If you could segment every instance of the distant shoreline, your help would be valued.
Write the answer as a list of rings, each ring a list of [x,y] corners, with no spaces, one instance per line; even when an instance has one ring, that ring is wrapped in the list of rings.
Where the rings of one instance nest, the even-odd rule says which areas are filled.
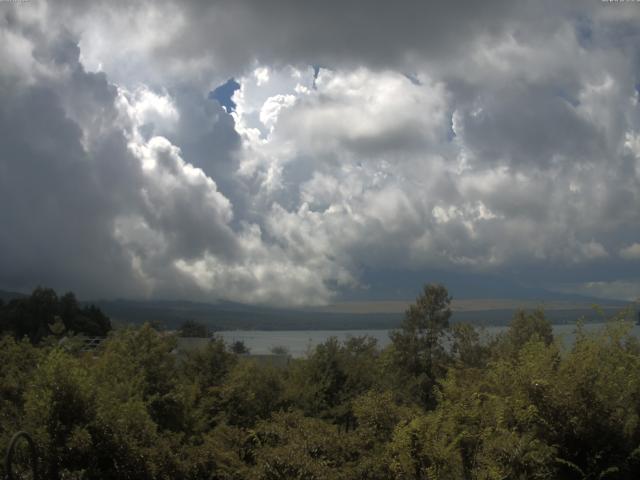
[[[166,329],[177,329],[185,320],[193,320],[205,325],[212,331],[312,331],[335,330],[368,330],[397,328],[402,321],[403,313],[349,313],[306,311],[256,311],[196,310],[161,308],[138,308],[114,309],[101,303],[100,307],[112,318],[114,325],[141,324],[147,322],[153,322]],[[626,309],[619,307],[606,306],[595,308],[573,308],[545,309],[546,318],[554,325],[574,324],[579,320],[589,323],[601,323]],[[453,310],[452,323],[466,322],[479,326],[505,326],[509,324],[514,314],[520,308],[510,308],[495,310]],[[629,318],[635,320],[638,315],[634,310]]]

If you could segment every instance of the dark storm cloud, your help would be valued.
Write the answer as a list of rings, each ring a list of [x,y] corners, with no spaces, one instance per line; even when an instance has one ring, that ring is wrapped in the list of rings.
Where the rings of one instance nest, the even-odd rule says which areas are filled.
[[[450,2],[404,2],[400,5],[390,2],[371,2],[355,0],[318,2],[300,2],[293,0],[279,0],[272,2],[261,2],[242,0],[233,2],[186,2],[185,7],[186,17],[196,29],[196,33],[164,47],[161,51],[178,57],[196,55],[202,53],[203,41],[222,46],[217,53],[226,64],[248,64],[256,57],[265,62],[300,63],[337,66],[342,63],[386,66],[402,64],[410,55],[450,55],[458,53],[464,42],[478,34],[499,33],[505,22],[518,7],[518,2],[503,1],[479,2],[472,1]]]
[[[507,1],[417,2],[250,0],[203,2],[149,1],[32,2],[27,5],[2,4],[0,60],[0,199],[2,203],[0,242],[0,285],[28,289],[37,282],[102,295],[221,298],[272,303],[326,302],[335,294],[367,288],[368,273],[393,268],[410,272],[445,272],[528,277],[536,286],[558,282],[577,291],[632,292],[640,238],[640,116],[637,109],[639,8],[597,2]],[[230,78],[238,80],[221,95],[208,96]]]
[[[74,0],[56,2],[56,21],[62,19],[83,37],[83,45],[100,52],[99,59],[90,53],[86,61],[99,61],[122,82],[132,73],[150,84],[171,77],[173,81],[201,82],[214,81],[209,87],[213,89],[232,76],[239,77],[257,61],[273,66],[300,65],[319,65],[331,68],[349,68],[364,66],[375,69],[394,68],[412,74],[426,58],[431,62],[448,62],[451,58],[463,57],[478,39],[494,39],[513,31],[524,37],[531,31],[543,36],[564,22],[566,17],[597,7],[596,3],[573,1],[559,3],[551,1],[534,2],[504,0],[443,2],[410,0],[400,3],[359,0],[331,0],[324,2],[302,2],[294,0],[257,1],[253,0],[219,1],[100,1],[87,3]]]
[[[0,222],[3,226],[0,236],[0,283],[13,288],[32,288],[35,282],[62,287],[76,285],[93,294],[103,291],[114,293],[117,284],[125,291],[137,291],[126,256],[120,247],[111,240],[110,227],[114,212],[129,200],[128,189],[138,174],[135,161],[127,151],[125,139],[115,131],[106,132],[98,138],[89,155],[82,144],[82,130],[67,114],[61,100],[69,91],[88,102],[87,108],[102,106],[101,113],[112,120],[115,116],[113,105],[115,94],[102,75],[86,74],[77,63],[77,50],[72,47],[65,52],[64,48],[56,48],[54,61],[64,60],[73,69],[72,84],[38,84],[30,86],[19,86],[3,92],[0,110],[0,129],[2,140],[0,187]]]
[[[156,143],[149,154],[157,164],[152,173],[143,171],[140,160],[130,151],[125,133],[129,128],[117,108],[118,94],[116,88],[108,83],[104,73],[87,73],[79,61],[79,48],[66,31],[42,45],[38,34],[25,39],[35,41],[34,58],[45,73],[30,80],[26,78],[3,89],[0,110],[0,128],[3,148],[0,157],[0,200],[3,206],[0,222],[4,227],[0,236],[0,284],[9,288],[30,289],[38,282],[60,288],[72,288],[84,295],[116,295],[139,296],[149,293],[132,263],[132,252],[140,254],[138,260],[155,274],[154,283],[161,285],[171,279],[171,285],[163,288],[168,292],[186,282],[173,268],[172,262],[177,258],[188,259],[208,251],[231,259],[237,249],[236,240],[226,223],[230,216],[229,203],[201,171],[185,169],[175,150]],[[113,234],[120,218],[137,217],[157,237],[166,244],[163,258],[149,257],[148,252],[137,252]],[[216,147],[219,153],[223,145],[217,142]]]
[[[474,112],[466,111],[461,123],[464,129],[465,142],[482,159],[500,164],[505,162],[541,168],[547,167],[554,161],[587,162],[602,158],[607,152],[606,138],[593,124],[580,116],[569,102],[548,88],[539,88],[534,85],[516,85],[505,88],[489,98],[483,97],[482,110]]]

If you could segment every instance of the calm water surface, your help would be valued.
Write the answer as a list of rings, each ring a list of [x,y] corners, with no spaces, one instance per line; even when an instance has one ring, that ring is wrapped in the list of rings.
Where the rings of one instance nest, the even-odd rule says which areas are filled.
[[[271,348],[278,346],[285,346],[293,357],[303,357],[317,345],[332,337],[336,337],[342,341],[348,338],[367,335],[375,338],[378,342],[379,346],[384,347],[390,343],[389,334],[390,330],[322,330],[300,331],[247,331],[237,330],[217,332],[228,343],[240,340],[255,354],[263,354],[270,353]],[[565,345],[571,345],[575,339],[576,324],[553,325],[554,336],[561,339]],[[500,326],[484,327],[485,335],[494,335],[508,328]],[[585,329],[589,331],[602,328],[604,324],[585,324]],[[640,326],[635,325],[633,329],[633,335],[640,336]]]

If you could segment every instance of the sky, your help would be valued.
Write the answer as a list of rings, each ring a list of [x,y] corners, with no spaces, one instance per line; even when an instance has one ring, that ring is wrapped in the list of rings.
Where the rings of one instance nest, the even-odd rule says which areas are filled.
[[[222,300],[280,306],[321,305],[343,300],[411,298],[424,282],[445,282],[458,297],[488,296],[506,298],[533,292],[559,292],[620,299],[640,297],[640,2],[578,1],[460,0],[455,2],[351,0],[302,1],[68,0],[0,0],[0,288],[26,292],[41,284],[89,298]]]

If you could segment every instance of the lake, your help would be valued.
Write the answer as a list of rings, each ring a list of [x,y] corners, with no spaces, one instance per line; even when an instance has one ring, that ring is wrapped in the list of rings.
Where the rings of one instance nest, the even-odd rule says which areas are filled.
[[[367,335],[376,339],[380,347],[385,347],[390,343],[389,334],[390,330],[339,330],[275,331],[257,331],[237,330],[216,332],[228,343],[241,341],[255,354],[263,354],[270,353],[271,348],[275,346],[285,346],[293,357],[303,357],[317,345],[324,342],[331,337],[336,337],[340,340],[345,340],[350,337],[362,336]],[[565,345],[571,345],[575,339],[576,324],[563,324],[561,325],[553,325],[553,332],[555,337],[561,339]],[[492,326],[483,328],[486,336],[492,336],[509,328],[505,326]],[[604,327],[602,323],[585,324],[585,330],[592,331]],[[634,324],[633,335],[640,336],[640,326]]]

